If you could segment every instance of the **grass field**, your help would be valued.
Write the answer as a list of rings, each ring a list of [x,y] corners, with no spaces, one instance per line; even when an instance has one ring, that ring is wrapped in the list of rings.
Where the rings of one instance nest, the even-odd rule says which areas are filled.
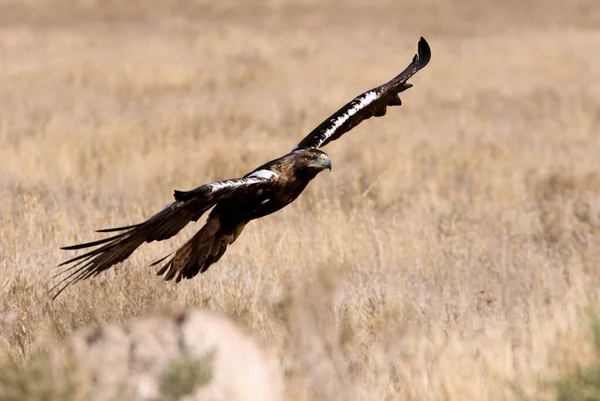
[[[414,2],[343,2],[274,0],[237,4],[232,1],[114,1],[0,1],[0,356],[23,361],[36,351],[64,341],[75,330],[171,307],[202,306],[226,313],[245,325],[278,355],[285,370],[288,400],[502,400],[528,396],[553,397],[545,384],[594,359],[588,312],[598,299],[600,276],[600,139],[600,2],[433,0]],[[53,303],[47,294],[57,263],[71,256],[58,247],[101,237],[92,230],[139,222],[171,202],[172,191],[240,175],[289,151],[307,132],[356,95],[393,77],[412,59],[420,35],[430,41],[432,62],[410,81],[415,85],[401,96],[405,105],[364,123],[324,149],[332,158],[333,172],[320,174],[296,202],[275,214],[251,223],[219,263],[202,276],[177,284],[160,281],[148,264],[179,246],[199,227],[193,224],[172,241],[145,245],[118,268],[69,289]]]

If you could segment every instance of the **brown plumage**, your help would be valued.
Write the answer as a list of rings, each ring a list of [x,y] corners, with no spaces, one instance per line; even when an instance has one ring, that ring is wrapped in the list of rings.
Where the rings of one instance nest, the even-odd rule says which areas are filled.
[[[431,55],[427,42],[422,37],[418,46],[418,54],[404,71],[390,81],[358,96],[335,113],[311,132],[289,153],[257,168],[243,177],[203,185],[190,191],[174,191],[175,201],[159,212],[142,223],[124,227],[101,230],[97,232],[118,232],[105,239],[61,248],[67,250],[75,250],[98,246],[84,254],[63,262],[59,266],[71,265],[58,274],[66,274],[50,291],[55,291],[54,299],[69,285],[96,275],[125,260],[143,243],[165,240],[175,235],[189,223],[198,219],[212,208],[205,225],[172,256],[169,255],[151,264],[158,265],[168,259],[156,273],[168,280],[174,279],[178,282],[184,278],[188,279],[204,272],[221,258],[229,245],[235,241],[249,221],[276,212],[296,199],[316,175],[324,169],[331,169],[331,160],[319,148],[336,139],[366,119],[385,115],[387,106],[398,106],[402,104],[398,94],[411,87],[406,81],[428,63]]]

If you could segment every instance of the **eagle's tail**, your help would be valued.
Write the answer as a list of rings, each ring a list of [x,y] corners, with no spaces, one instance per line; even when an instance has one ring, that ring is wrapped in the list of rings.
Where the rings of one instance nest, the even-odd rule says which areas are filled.
[[[213,216],[207,222],[194,236],[177,250],[174,255],[157,273],[157,275],[164,275],[164,280],[172,280],[174,277],[177,283],[183,278],[189,279],[200,273],[204,273],[210,266],[218,261],[224,254],[228,246],[234,242],[242,231],[246,223],[240,223],[233,230],[229,230],[222,227],[219,216]],[[151,266],[158,265],[171,255],[169,255],[151,264]]]

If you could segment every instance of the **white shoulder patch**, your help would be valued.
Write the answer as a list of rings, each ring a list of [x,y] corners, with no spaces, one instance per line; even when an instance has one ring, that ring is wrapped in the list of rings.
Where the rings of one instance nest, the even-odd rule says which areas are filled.
[[[324,135],[323,142],[333,135],[333,133],[353,115],[360,110],[364,108],[377,99],[377,95],[376,91],[371,91],[366,93],[362,96],[355,99],[356,103],[352,104],[350,108],[345,113],[341,115],[336,119],[331,121],[332,125],[325,131]]]
[[[270,179],[279,176],[274,172],[270,170],[262,169],[257,171],[256,171],[249,175],[248,177],[254,177]]]
[[[225,188],[233,186],[231,185],[233,184],[229,181],[222,181],[224,182],[220,182],[209,184],[210,187],[212,192],[215,192]]]
[[[231,179],[213,183],[207,184],[210,188],[212,192],[216,192],[223,189],[228,188],[235,188],[254,184],[263,183],[266,177],[253,175],[255,176],[250,176],[245,178],[235,179]],[[259,170],[262,171],[267,171],[265,170]],[[275,173],[272,174],[276,175]]]
[[[317,142],[310,147],[313,148],[318,148],[330,138],[348,119],[359,111],[363,109],[379,98],[377,90],[372,90],[358,96],[349,104],[347,108],[340,110],[337,112],[344,111],[342,114],[328,120],[329,125],[325,130],[321,130],[310,137],[304,139]],[[292,151],[302,150],[304,149],[299,149],[299,145],[294,147]]]

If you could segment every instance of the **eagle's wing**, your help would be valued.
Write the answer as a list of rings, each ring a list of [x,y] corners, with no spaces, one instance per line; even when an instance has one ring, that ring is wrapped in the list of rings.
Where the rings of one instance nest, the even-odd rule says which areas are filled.
[[[246,193],[250,196],[260,190],[271,186],[273,179],[261,177],[245,177],[247,178],[231,179],[204,185],[190,191],[175,191],[174,196],[176,200],[164,209],[140,224],[110,229],[98,230],[98,232],[122,232],[111,237],[95,241],[61,248],[65,250],[75,250],[102,245],[84,254],[63,262],[59,266],[73,264],[65,269],[56,276],[67,274],[49,292],[56,290],[55,298],[69,285],[96,275],[125,260],[144,242],[148,242],[165,240],[175,235],[191,221],[196,221],[207,211],[217,203],[232,196]]]
[[[422,36],[418,44],[418,53],[408,67],[397,76],[390,81],[358,96],[323,122],[303,139],[294,149],[318,148],[324,146],[331,141],[337,139],[363,121],[373,116],[378,117],[386,115],[386,106],[398,106],[402,104],[398,94],[413,86],[405,82],[412,76],[427,65],[431,57],[431,52],[428,44]]]

